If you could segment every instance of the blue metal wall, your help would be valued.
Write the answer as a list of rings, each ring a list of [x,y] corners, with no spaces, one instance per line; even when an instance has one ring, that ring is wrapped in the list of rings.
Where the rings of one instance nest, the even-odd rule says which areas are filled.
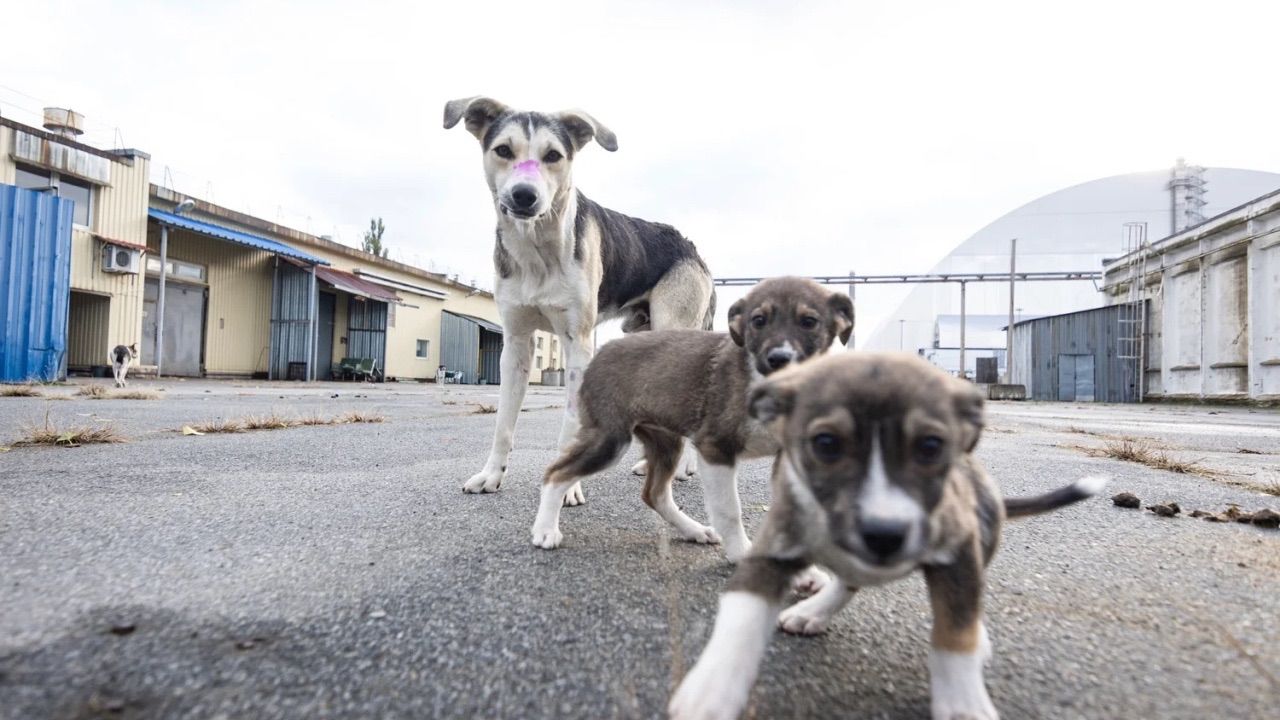
[[[40,192],[0,184],[0,382],[53,381],[63,376],[65,370],[70,281],[71,235],[74,202]]]

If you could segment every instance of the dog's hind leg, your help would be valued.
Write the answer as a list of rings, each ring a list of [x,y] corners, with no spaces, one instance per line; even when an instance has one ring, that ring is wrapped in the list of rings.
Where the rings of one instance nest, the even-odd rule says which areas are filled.
[[[533,544],[544,549],[552,549],[559,546],[562,536],[559,526],[559,514],[569,489],[580,486],[580,479],[603,470],[613,464],[625,451],[629,444],[629,434],[624,430],[612,433],[590,427],[583,430],[577,438],[548,469],[544,478],[538,512],[531,531]]]
[[[129,362],[121,363],[119,370],[118,383],[121,388],[127,387],[127,374],[129,366]]]
[[[501,381],[495,433],[489,456],[483,469],[465,482],[463,488],[466,493],[489,493],[498,491],[505,476],[507,460],[513,444],[515,426],[522,406],[528,385],[528,377],[534,349],[532,331],[522,331],[512,328],[509,336],[504,343],[500,359]]]
[[[671,485],[675,466],[679,459],[683,440],[680,436],[666,430],[650,426],[640,426],[635,429],[635,434],[644,446],[647,471],[642,497],[645,503],[653,509],[677,531],[683,539],[697,543],[716,544],[721,542],[720,536],[710,527],[700,524],[681,511],[674,501]]]
[[[988,695],[982,671],[990,650],[982,618],[983,570],[976,539],[960,550],[951,564],[924,567],[934,618],[929,659],[932,715],[935,720],[997,720],[998,714]]]

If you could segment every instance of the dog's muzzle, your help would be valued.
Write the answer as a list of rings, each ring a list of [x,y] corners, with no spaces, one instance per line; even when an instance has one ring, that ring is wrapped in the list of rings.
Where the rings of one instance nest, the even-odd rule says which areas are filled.
[[[504,212],[518,218],[529,219],[536,216],[539,202],[539,196],[537,191],[533,186],[526,184],[519,184],[512,187],[505,199],[501,204]]]

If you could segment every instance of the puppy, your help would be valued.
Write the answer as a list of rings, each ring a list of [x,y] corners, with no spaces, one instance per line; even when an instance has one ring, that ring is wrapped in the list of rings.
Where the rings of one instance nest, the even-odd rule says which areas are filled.
[[[135,342],[129,346],[119,345],[115,346],[109,353],[109,363],[112,368],[116,387],[122,388],[127,386],[126,377],[128,368],[131,361],[137,358],[137,346]]]
[[[563,496],[581,478],[608,468],[627,450],[633,433],[643,444],[647,466],[642,498],[686,540],[703,543],[724,543],[727,557],[735,562],[747,554],[750,544],[743,527],[735,475],[738,459],[773,455],[778,449],[773,437],[747,414],[747,396],[753,382],[787,366],[825,352],[837,338],[846,343],[855,322],[851,300],[804,278],[784,277],[762,281],[728,310],[729,334],[704,331],[662,330],[628,336],[605,345],[586,370],[580,394],[581,427],[574,441],[546,471],[538,514],[532,529],[532,543],[547,550],[557,547],[563,539],[557,523]],[[713,527],[704,526],[681,512],[671,496],[671,480],[680,456],[682,438],[689,438],[697,452],[708,513]]]
[[[729,580],[708,645],[671,700],[668,711],[679,720],[737,717],[742,712],[774,626],[796,634],[819,634],[858,588],[882,584],[922,569],[935,613],[929,662],[933,717],[938,720],[992,720],[998,716],[983,682],[983,664],[990,650],[981,615],[984,572],[995,552],[1003,519],[1050,511],[1099,493],[1106,480],[1092,477],[1037,497],[1002,500],[998,489],[971,455],[983,428],[983,399],[974,385],[951,377],[914,355],[847,353],[819,359],[771,377],[754,389],[748,406],[751,416],[768,426],[782,448],[774,463],[771,507],[754,547]],[[777,614],[790,578],[813,562],[836,575],[815,595]]]

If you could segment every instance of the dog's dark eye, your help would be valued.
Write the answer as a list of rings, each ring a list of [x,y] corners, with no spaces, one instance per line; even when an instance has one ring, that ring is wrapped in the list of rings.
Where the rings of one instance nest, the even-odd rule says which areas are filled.
[[[543,162],[548,163],[554,163],[559,161],[563,157],[561,153],[553,149],[547,152],[543,157]]]
[[[799,322],[800,326],[805,329],[814,329],[818,324],[818,319],[813,316],[803,316]]]
[[[494,147],[494,153],[500,157],[506,159],[513,159],[514,155],[510,147],[505,144]]]
[[[934,436],[925,436],[915,441],[915,453],[919,462],[926,464],[931,464],[937,462],[941,457],[944,446],[944,442],[941,438]]]
[[[831,463],[837,461],[842,455],[842,448],[840,440],[836,436],[829,433],[820,433],[811,438],[811,443],[815,457],[821,461],[827,463]]]
[[[754,315],[751,319],[751,324],[756,328],[763,328],[767,322],[767,318],[763,315]]]

